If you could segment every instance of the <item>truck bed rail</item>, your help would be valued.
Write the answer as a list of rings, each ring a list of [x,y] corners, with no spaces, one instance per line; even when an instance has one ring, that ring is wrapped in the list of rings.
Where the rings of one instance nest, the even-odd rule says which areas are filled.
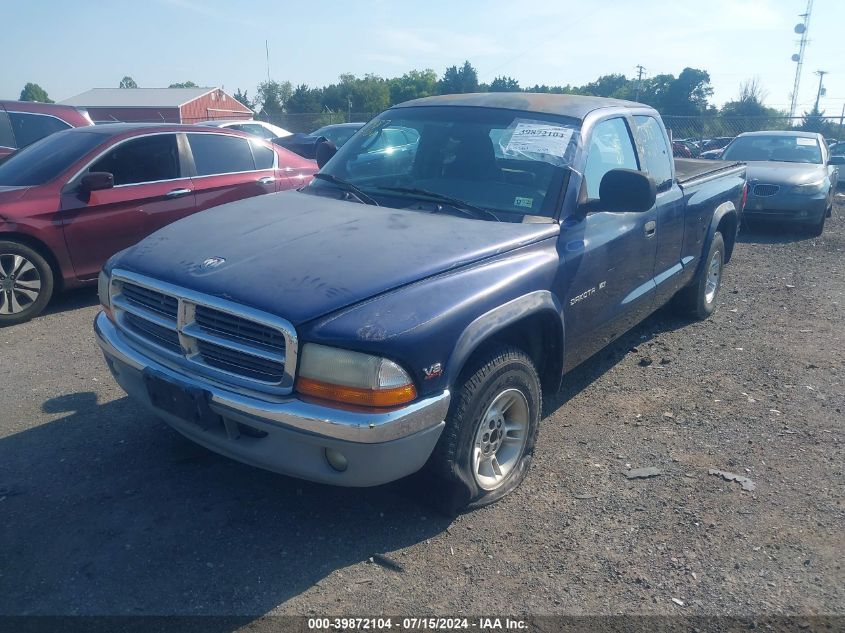
[[[676,179],[679,185],[687,185],[694,181],[720,175],[744,165],[744,163],[736,161],[726,161],[699,159],[675,158],[675,163]]]

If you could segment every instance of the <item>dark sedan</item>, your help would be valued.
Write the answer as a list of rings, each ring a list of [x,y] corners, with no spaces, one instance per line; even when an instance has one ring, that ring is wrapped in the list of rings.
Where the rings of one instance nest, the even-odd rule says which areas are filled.
[[[845,157],[830,155],[823,137],[816,133],[791,131],[763,131],[741,134],[721,153],[724,160],[743,161],[749,163],[747,172],[749,193],[743,216],[750,220],[768,220],[804,225],[814,235],[821,235],[827,218],[831,213],[838,166],[845,164]]]
[[[332,142],[338,149],[347,142],[365,123],[350,123],[332,124],[324,126],[310,133],[309,136],[314,137],[323,137]]]

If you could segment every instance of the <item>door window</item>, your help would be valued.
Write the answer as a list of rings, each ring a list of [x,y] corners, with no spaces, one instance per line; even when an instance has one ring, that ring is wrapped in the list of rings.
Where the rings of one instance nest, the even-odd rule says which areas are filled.
[[[658,188],[671,182],[672,176],[671,152],[669,150],[663,130],[655,119],[650,116],[634,116],[637,135],[642,154],[644,170],[655,180]]]
[[[202,176],[252,171],[256,168],[248,141],[244,138],[219,134],[188,134],[188,138],[198,176]]]
[[[598,198],[601,179],[610,170],[619,168],[632,169],[638,169],[636,157],[627,125],[622,118],[615,118],[599,122],[593,129],[589,152],[585,169],[585,177],[588,196],[593,199]]]
[[[17,147],[24,147],[56,132],[70,128],[71,126],[63,121],[52,116],[28,113],[9,112],[9,118],[17,143]]]
[[[258,170],[273,169],[275,162],[275,153],[271,148],[267,147],[263,142],[251,141],[250,144],[252,148],[255,164],[255,168]]]
[[[179,178],[181,174],[176,134],[157,134],[136,138],[119,144],[98,160],[87,170],[91,172],[108,172],[113,174],[115,186],[170,180]]]

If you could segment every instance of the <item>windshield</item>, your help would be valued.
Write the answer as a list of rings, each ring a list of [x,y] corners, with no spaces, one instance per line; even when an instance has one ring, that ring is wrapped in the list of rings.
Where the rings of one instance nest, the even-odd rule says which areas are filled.
[[[43,184],[51,180],[103,141],[107,137],[98,133],[67,131],[53,134],[40,140],[25,148],[18,151],[0,164],[0,186],[34,186]]]
[[[571,118],[501,109],[447,106],[430,106],[391,109],[367,124],[345,144],[321,171],[352,184],[385,206],[420,209],[418,202],[437,198],[453,207],[459,202],[493,212],[505,221],[520,222],[526,216],[555,217],[559,196],[577,147],[579,122]],[[317,179],[305,191],[338,186],[324,179]]]
[[[725,160],[754,161],[767,161],[822,164],[822,153],[816,138],[785,135],[754,135],[736,138],[726,149],[721,158]]]

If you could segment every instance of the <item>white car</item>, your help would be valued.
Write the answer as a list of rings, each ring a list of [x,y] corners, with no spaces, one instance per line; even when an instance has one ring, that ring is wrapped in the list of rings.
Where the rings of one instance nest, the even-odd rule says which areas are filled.
[[[233,129],[241,131],[266,139],[270,139],[292,135],[291,132],[267,122],[254,120],[236,120],[213,120],[197,123],[197,125]]]

